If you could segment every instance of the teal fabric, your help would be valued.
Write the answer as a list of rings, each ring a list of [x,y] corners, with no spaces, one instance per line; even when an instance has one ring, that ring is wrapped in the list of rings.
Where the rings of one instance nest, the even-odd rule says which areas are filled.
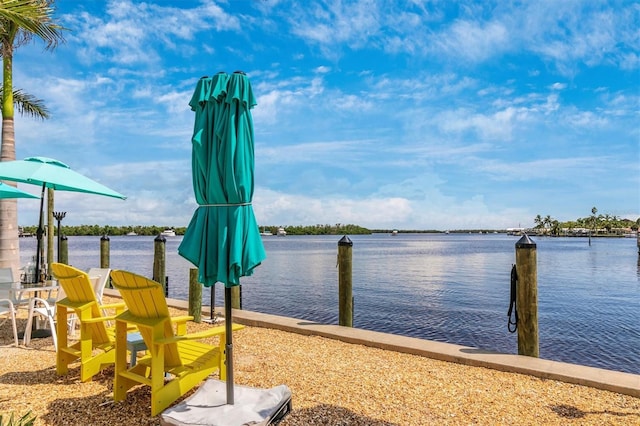
[[[45,185],[45,187],[57,190],[69,191],[87,193],[125,199],[125,196],[85,176],[70,169],[69,166],[57,160],[45,157],[30,157],[23,160],[0,162],[0,180],[4,180],[28,183],[40,186]]]
[[[220,73],[212,77],[203,77],[198,82],[189,105],[195,113],[195,120],[192,141],[192,178],[195,197],[199,206],[195,212],[178,249],[179,254],[199,268],[199,282],[209,287],[220,281],[228,287],[239,285],[240,277],[251,275],[255,269],[266,257],[251,203],[254,189],[254,144],[253,123],[250,110],[256,103],[249,80],[243,73]]]
[[[6,184],[0,183],[0,199],[19,198],[30,198],[39,199],[39,197],[18,189],[12,186]]]

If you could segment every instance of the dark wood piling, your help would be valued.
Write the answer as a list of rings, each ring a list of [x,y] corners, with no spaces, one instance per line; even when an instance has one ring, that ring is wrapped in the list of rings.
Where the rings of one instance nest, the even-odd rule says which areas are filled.
[[[518,324],[517,322],[518,340],[518,354],[535,357],[539,357],[538,307],[537,288],[537,251],[536,244],[525,234],[516,244],[516,249],[517,293]]]
[[[202,285],[198,281],[198,268],[190,268],[189,279],[189,291],[188,312],[190,316],[193,316],[193,321],[197,323],[201,323],[202,299]]]
[[[339,286],[339,325],[349,327],[353,327],[353,307],[352,284],[352,249],[353,243],[345,234],[338,243],[338,264]]]
[[[242,286],[240,285],[236,285],[231,287],[231,292],[230,290],[231,298],[231,307],[234,309],[242,309]]]
[[[60,236],[60,241],[58,249],[59,249],[59,263],[68,264],[68,238],[64,235]]]
[[[100,268],[109,268],[110,262],[110,240],[107,235],[103,235],[100,240]]]
[[[166,239],[163,235],[159,234],[154,240],[154,252],[153,271],[153,275],[152,279],[162,285],[166,296],[168,294],[168,287],[166,279]]]

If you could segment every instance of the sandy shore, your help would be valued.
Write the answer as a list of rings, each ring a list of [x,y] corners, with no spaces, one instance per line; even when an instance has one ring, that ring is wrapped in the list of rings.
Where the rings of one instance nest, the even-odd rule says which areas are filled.
[[[344,343],[320,337],[307,336],[250,326],[234,334],[235,383],[262,388],[286,384],[292,391],[293,411],[279,424],[283,426],[300,425],[557,425],[640,425],[640,399],[605,391],[550,380],[439,361],[421,357]],[[112,367],[87,383],[78,382],[79,368],[73,368],[68,376],[58,377],[55,372],[55,354],[51,338],[33,340],[30,347],[12,347],[9,322],[0,326],[0,415],[22,415],[31,410],[37,417],[35,425],[159,425],[159,417],[151,417],[148,389],[142,386],[129,391],[127,400],[119,404],[112,401]],[[203,329],[209,325],[189,323],[189,332]],[[23,330],[26,321],[23,313],[17,327]]]

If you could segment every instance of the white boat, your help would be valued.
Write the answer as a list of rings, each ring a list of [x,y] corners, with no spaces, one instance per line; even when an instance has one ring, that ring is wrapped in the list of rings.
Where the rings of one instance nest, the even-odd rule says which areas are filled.
[[[160,233],[162,234],[160,235],[167,237],[175,237],[176,235],[175,231],[172,229],[166,229]]]
[[[130,232],[129,232],[125,235],[130,236],[137,236],[138,234],[136,232],[132,231]]]
[[[398,230],[394,229],[391,233],[390,235],[393,236],[397,236],[398,234]]]
[[[261,236],[271,236],[273,235],[271,231],[268,230],[263,228],[263,229],[260,233]]]
[[[277,236],[282,237],[286,236],[287,234],[284,228],[283,227],[279,227],[277,232]]]

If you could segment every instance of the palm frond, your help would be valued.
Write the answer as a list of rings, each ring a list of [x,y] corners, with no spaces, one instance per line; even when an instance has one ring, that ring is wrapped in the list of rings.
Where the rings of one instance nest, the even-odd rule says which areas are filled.
[[[47,49],[56,47],[58,43],[64,41],[62,31],[67,29],[60,25],[53,23],[52,18],[54,10],[49,0],[5,0],[0,3],[0,20],[7,22],[0,22],[0,28],[5,31],[9,28],[8,22],[12,22],[16,24],[19,28],[40,38],[45,42]]]
[[[50,114],[49,111],[45,105],[43,100],[39,99],[32,95],[26,93],[19,89],[18,89],[13,91],[14,106],[19,114],[42,120],[50,118]],[[3,91],[1,86],[0,88],[0,102],[3,97]]]

